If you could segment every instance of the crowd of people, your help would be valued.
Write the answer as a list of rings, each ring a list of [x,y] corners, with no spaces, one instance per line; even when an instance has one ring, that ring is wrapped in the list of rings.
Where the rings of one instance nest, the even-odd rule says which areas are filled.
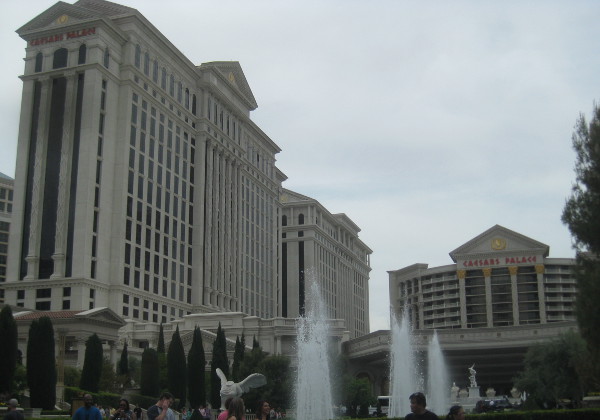
[[[121,399],[118,408],[114,409],[108,408],[104,409],[100,406],[94,405],[92,396],[88,393],[83,397],[84,405],[77,410],[71,420],[117,420],[209,420],[213,419],[222,420],[244,420],[247,412],[243,399],[239,398],[228,398],[225,402],[225,410],[217,414],[212,412],[210,407],[205,405],[188,409],[184,407],[180,413],[176,413],[171,407],[174,401],[173,395],[168,392],[164,392],[155,404],[148,408],[145,413],[139,406],[131,410],[129,403],[126,399]],[[280,411],[272,408],[267,401],[259,401],[255,412],[256,420],[277,420],[286,416]],[[16,418],[10,418],[5,420],[24,420]]]
[[[146,418],[142,409],[138,407],[131,410],[128,400],[120,399],[118,408],[113,409],[95,405],[91,394],[85,394],[83,399],[84,405],[77,409],[73,416],[72,420],[124,420],[210,420],[214,418],[210,408],[204,404],[192,409],[183,408],[179,416],[170,408],[175,398],[168,392],[164,392],[156,403],[147,409]],[[426,408],[426,396],[419,391],[409,396],[411,413],[405,415],[405,420],[439,420],[438,416]],[[225,409],[217,415],[216,420],[245,420],[246,408],[243,399],[236,397],[225,400]],[[271,407],[268,401],[260,400],[257,405],[255,413],[255,420],[277,420],[286,416],[279,411]],[[18,404],[17,399],[10,399],[8,403],[4,420],[24,420],[23,414],[17,410]],[[465,412],[463,407],[456,405],[451,407],[445,420],[465,420]]]

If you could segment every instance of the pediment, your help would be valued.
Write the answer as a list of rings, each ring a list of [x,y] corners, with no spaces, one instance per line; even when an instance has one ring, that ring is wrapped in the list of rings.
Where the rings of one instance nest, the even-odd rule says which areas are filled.
[[[70,4],[65,2],[60,1],[52,6],[24,25],[16,31],[22,37],[28,33],[48,30],[52,30],[72,25],[81,22],[104,18],[110,18],[122,15],[140,13],[135,9],[102,0],[80,0],[74,4]]]
[[[84,318],[95,321],[100,322],[105,322],[118,324],[121,326],[125,326],[125,321],[116,313],[111,309],[107,307],[102,307],[80,312],[74,316],[77,318]]]
[[[212,351],[212,347],[214,342],[216,338],[216,333],[202,329],[200,329],[201,334],[202,338],[202,342],[205,352]],[[181,338],[183,346],[187,349],[190,348],[193,340],[193,336],[194,330],[181,333]],[[226,347],[227,351],[235,351],[235,342],[227,338],[226,339]]]
[[[280,202],[283,203],[291,203],[302,202],[315,201],[315,200],[309,197],[285,188],[284,188],[280,196]]]
[[[219,61],[217,62],[202,63],[200,67],[202,69],[210,68],[214,69],[222,75],[228,82],[231,87],[235,90],[247,101],[251,110],[255,110],[258,106],[254,96],[240,64],[236,61]]]
[[[496,225],[472,239],[449,253],[450,256],[454,262],[470,257],[501,255],[513,254],[517,255],[524,254],[548,256],[549,252],[549,246],[516,232],[499,225]]]
[[[35,31],[40,31],[48,29],[53,29],[68,26],[78,22],[97,18],[98,14],[86,9],[70,4],[61,1],[52,6],[48,9],[24,25],[16,31],[21,36],[27,33]]]

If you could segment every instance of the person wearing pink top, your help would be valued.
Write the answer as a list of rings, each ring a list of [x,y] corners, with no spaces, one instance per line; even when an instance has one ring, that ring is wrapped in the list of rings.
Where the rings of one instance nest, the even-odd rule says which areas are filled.
[[[227,420],[227,419],[229,416],[228,409],[229,411],[229,406],[231,402],[233,399],[233,397],[228,397],[230,398],[227,398],[224,404],[225,406],[225,410],[218,415],[217,420]]]

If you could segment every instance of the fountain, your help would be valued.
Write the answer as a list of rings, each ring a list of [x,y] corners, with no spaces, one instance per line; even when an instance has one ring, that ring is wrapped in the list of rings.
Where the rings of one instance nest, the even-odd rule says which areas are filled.
[[[450,387],[448,376],[448,370],[444,360],[436,330],[434,334],[428,347],[428,385],[427,389],[428,401],[428,406],[430,410],[438,414],[446,412],[448,408],[447,391]]]
[[[447,370],[436,331],[428,347],[427,383],[425,385],[414,344],[408,313],[404,311],[400,324],[395,316],[392,317],[390,356],[390,396],[389,417],[402,417],[410,412],[410,405],[409,396],[416,391],[426,391],[428,409],[438,414],[446,412],[448,408],[448,395],[449,383]]]
[[[315,280],[315,275],[307,275],[309,287],[306,300],[307,304],[306,316],[299,318],[297,328],[298,372],[296,386],[296,412],[295,419],[300,420],[325,420],[334,418],[333,412],[328,359],[328,343],[329,337],[326,308],[320,293],[319,286]]]
[[[416,389],[418,381],[418,369],[412,343],[411,328],[406,310],[403,315],[401,323],[398,323],[396,316],[392,316],[390,358],[390,396],[389,417],[402,417],[410,412],[410,402],[408,398]]]

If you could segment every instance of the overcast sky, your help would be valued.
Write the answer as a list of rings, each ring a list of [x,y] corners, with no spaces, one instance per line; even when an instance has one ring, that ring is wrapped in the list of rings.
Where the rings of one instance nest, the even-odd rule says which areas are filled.
[[[277,165],[289,178],[283,186],[316,199],[333,213],[345,213],[361,228],[360,237],[372,250],[370,285],[371,331],[389,328],[388,272],[419,262],[434,266],[452,263],[448,253],[497,223],[550,246],[550,257],[573,257],[569,232],[559,219],[574,178],[571,133],[580,112],[590,116],[594,101],[600,100],[600,1],[461,1],[247,0],[241,1],[123,0],[119,3],[136,8],[194,63],[227,60],[240,62],[259,106],[251,117],[281,148]],[[0,113],[0,171],[14,177],[19,112],[25,43],[14,31],[56,2],[47,0],[3,1],[0,41],[3,48]]]

